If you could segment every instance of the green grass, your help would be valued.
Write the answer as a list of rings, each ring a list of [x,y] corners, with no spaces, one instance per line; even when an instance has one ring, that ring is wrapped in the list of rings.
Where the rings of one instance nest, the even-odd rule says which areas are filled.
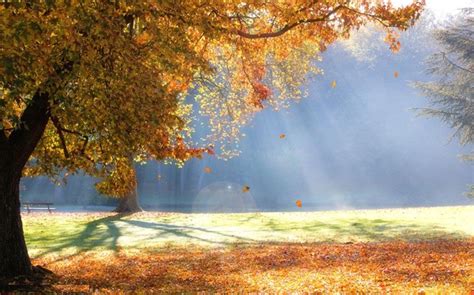
[[[120,216],[107,213],[100,214],[64,213],[23,214],[24,226],[27,243],[32,257],[99,250],[155,250],[194,245],[214,247],[232,246],[242,244],[293,242],[371,242],[395,240],[426,240],[460,238],[472,238],[474,234],[474,206],[367,210],[304,212],[219,214],[142,213],[133,215]]]

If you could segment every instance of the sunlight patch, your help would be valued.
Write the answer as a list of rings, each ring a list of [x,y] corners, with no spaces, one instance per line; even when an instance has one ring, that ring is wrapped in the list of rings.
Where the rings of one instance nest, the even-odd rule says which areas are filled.
[[[215,182],[203,188],[199,193],[193,203],[193,212],[245,212],[254,211],[257,209],[255,201],[249,190],[242,191],[242,188],[246,186],[240,184],[224,181]]]

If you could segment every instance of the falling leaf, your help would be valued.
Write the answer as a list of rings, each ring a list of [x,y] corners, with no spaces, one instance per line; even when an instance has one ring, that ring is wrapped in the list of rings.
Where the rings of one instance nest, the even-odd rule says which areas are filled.
[[[279,138],[282,139],[283,139],[287,136],[286,135],[282,133],[283,134],[280,134]]]
[[[157,180],[161,180],[162,176],[159,174],[157,174]]]
[[[209,174],[210,172],[211,174],[212,170],[210,167],[205,167],[204,170],[204,172]]]
[[[397,78],[398,78],[399,74],[398,71],[395,71],[394,73],[394,77]]]
[[[294,203],[296,203],[297,207],[301,208],[302,206],[302,201],[300,200],[298,200]]]
[[[246,187],[245,185],[242,189],[242,193],[243,191],[245,193],[250,191],[250,187],[246,185]]]
[[[213,145],[209,145],[209,146],[206,150],[209,155],[215,155],[214,145],[213,147]]]
[[[334,88],[338,85],[337,84],[335,80],[334,79],[331,83],[331,87]]]

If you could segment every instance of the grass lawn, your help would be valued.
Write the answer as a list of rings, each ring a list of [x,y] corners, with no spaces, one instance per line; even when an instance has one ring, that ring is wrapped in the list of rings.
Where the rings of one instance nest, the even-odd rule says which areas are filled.
[[[465,294],[474,289],[474,206],[340,211],[265,213],[213,214],[145,213],[119,216],[107,213],[35,213],[23,215],[25,233],[30,253],[35,263],[44,265],[60,275],[61,288],[99,289],[102,293],[123,291],[138,292],[181,292],[202,290],[215,291],[308,291],[355,292],[359,291],[378,292],[445,292]]]

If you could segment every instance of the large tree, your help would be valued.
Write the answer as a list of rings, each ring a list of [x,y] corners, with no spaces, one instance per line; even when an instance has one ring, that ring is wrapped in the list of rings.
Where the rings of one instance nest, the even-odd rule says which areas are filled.
[[[434,31],[434,37],[438,42],[440,48],[438,52],[430,56],[427,62],[427,73],[436,79],[432,81],[415,83],[415,86],[422,91],[422,93],[428,97],[431,106],[426,108],[421,109],[421,114],[436,117],[447,123],[454,131],[453,137],[458,137],[461,145],[465,145],[474,143],[474,8],[463,9],[458,16],[445,26]],[[474,161],[474,154],[472,153],[463,157],[465,160]],[[474,197],[474,185],[471,185],[470,196]]]
[[[130,154],[136,159],[170,159],[185,160],[211,150],[205,145],[197,146],[190,141],[189,114],[191,107],[183,101],[187,88],[197,92],[195,100],[203,116],[207,116],[212,134],[209,140],[220,142],[223,147],[238,136],[239,127],[247,122],[255,112],[270,104],[277,108],[301,96],[301,88],[309,71],[317,71],[314,61],[320,52],[337,39],[348,37],[350,32],[369,22],[377,22],[390,29],[395,28],[403,30],[414,23],[424,5],[421,1],[399,8],[377,0],[271,1],[158,1],[154,0],[140,1],[16,1],[2,0],[0,4],[0,149],[0,277],[30,274],[33,270],[24,239],[20,213],[19,184],[22,173],[45,173],[51,176],[81,170],[108,180],[103,185],[120,194],[133,188],[135,183],[131,167]],[[388,38],[394,50],[398,45],[396,38]],[[32,163],[30,169],[25,170],[26,163]]]

